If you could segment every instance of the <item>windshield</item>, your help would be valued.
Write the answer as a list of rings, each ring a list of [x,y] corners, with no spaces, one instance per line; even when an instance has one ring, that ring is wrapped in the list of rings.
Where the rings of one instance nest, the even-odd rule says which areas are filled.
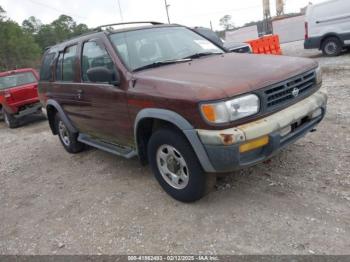
[[[19,73],[11,75],[5,76],[0,77],[0,90],[3,89],[11,88],[12,87],[19,86],[31,83],[35,83],[36,81],[36,79],[32,72],[26,72],[24,73]]]
[[[115,33],[110,36],[112,42],[124,63],[130,70],[134,70],[140,68],[156,63],[167,61],[174,61],[193,56],[197,54],[206,53],[206,54],[215,53],[223,53],[223,50],[219,48],[212,43],[201,36],[186,28],[182,27],[165,27],[161,28],[156,28],[137,30],[127,32]]]

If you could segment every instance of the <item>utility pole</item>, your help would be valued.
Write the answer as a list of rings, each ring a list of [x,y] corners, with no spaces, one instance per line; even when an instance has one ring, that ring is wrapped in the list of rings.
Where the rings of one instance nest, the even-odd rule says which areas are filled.
[[[264,16],[263,23],[263,28],[262,32],[264,35],[268,34],[272,34],[272,24],[270,10],[270,0],[263,0],[263,18]]]
[[[284,9],[285,1],[283,0],[276,0],[276,16],[280,16],[284,15]]]
[[[117,0],[119,9],[120,16],[121,18],[122,23],[124,19],[123,20],[123,15],[121,7],[120,0]]]
[[[164,0],[165,4],[166,12],[169,25],[170,23],[169,13],[168,9],[170,6],[170,4],[167,4],[167,0]]]
[[[210,26],[211,30],[213,30],[212,21],[210,19]]]

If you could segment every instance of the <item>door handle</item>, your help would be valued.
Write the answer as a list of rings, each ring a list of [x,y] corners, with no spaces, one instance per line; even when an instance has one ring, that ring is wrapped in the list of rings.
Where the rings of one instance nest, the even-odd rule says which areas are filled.
[[[79,89],[77,91],[77,95],[78,99],[81,99],[83,94],[83,90]]]

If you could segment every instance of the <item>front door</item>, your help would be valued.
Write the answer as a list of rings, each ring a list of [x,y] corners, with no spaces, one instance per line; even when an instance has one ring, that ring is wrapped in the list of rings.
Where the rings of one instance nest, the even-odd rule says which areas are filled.
[[[129,120],[126,102],[126,96],[125,91],[118,86],[107,83],[101,83],[91,82],[88,77],[87,74],[88,69],[96,67],[105,67],[116,72],[117,69],[106,49],[104,45],[100,40],[92,39],[82,44],[81,49],[81,83],[77,83],[78,100],[87,106],[80,107],[81,123],[84,127],[83,130],[89,135],[93,136],[102,140],[123,145],[127,134],[123,131]]]

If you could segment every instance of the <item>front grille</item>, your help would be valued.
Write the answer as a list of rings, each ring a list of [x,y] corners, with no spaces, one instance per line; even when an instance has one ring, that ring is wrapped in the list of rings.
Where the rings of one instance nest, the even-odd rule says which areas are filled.
[[[273,86],[265,90],[264,93],[266,100],[266,108],[268,109],[288,103],[306,93],[315,87],[316,80],[316,76],[315,71],[311,71],[313,72],[308,72]]]

